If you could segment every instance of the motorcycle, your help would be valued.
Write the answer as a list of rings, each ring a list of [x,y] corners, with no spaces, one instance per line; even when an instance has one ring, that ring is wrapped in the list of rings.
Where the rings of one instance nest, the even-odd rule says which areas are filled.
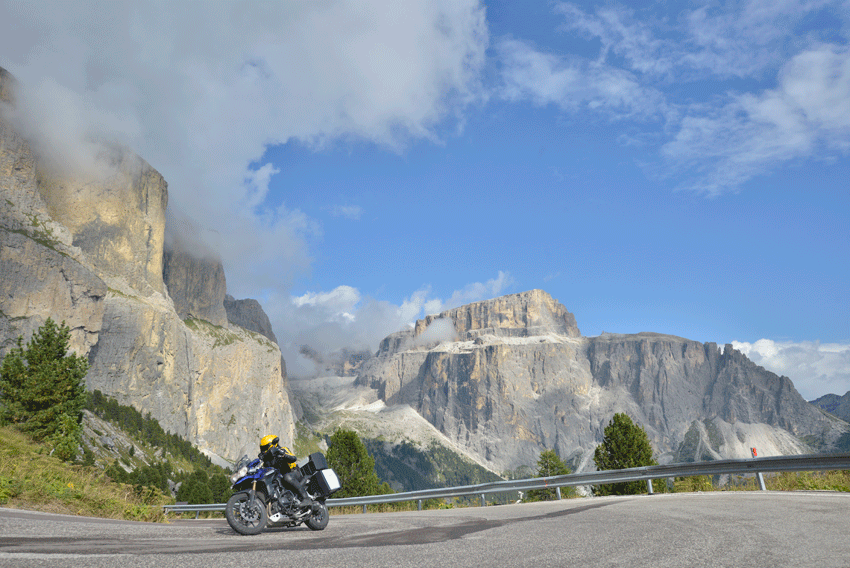
[[[299,468],[306,481],[305,487],[315,505],[302,505],[293,492],[285,487],[282,473],[274,467],[265,467],[260,459],[250,460],[244,455],[235,466],[235,472],[230,479],[234,493],[226,503],[225,516],[230,526],[237,532],[244,535],[257,535],[267,526],[295,527],[303,523],[313,530],[323,530],[328,524],[329,516],[325,500],[340,488],[340,482],[334,470],[329,468],[323,454],[318,452],[310,455],[306,463]]]

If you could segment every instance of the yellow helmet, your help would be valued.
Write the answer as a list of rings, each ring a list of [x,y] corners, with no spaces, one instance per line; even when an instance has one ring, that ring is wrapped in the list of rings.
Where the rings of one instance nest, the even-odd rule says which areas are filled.
[[[260,449],[261,453],[265,453],[272,447],[277,447],[279,441],[279,437],[275,435],[265,435],[260,441]]]

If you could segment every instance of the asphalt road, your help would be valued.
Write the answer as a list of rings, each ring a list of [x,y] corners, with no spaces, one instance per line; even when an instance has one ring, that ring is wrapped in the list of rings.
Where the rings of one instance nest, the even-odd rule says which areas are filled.
[[[224,520],[177,521],[170,524],[136,523],[0,509],[0,566],[181,567],[215,568],[272,565],[315,567],[534,567],[577,566],[582,567],[780,567],[785,566],[850,567],[850,495],[821,492],[722,492],[714,493],[571,499],[545,503],[403,513],[334,515],[325,531],[315,532],[305,528],[268,530],[259,536],[247,537],[235,534]]]

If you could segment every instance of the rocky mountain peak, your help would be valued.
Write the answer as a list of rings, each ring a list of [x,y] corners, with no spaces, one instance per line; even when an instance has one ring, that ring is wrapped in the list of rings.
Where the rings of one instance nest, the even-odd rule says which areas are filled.
[[[850,390],[842,396],[830,393],[812,401],[811,404],[844,420],[850,422]]]
[[[575,318],[565,307],[543,290],[536,289],[520,293],[502,296],[489,300],[469,304],[418,320],[414,328],[414,337],[419,337],[436,319],[451,320],[459,341],[473,340],[483,335],[492,335],[500,337],[528,337],[553,333],[570,337],[579,337],[580,333]]]
[[[764,370],[730,345],[724,347],[659,333],[603,334],[597,337],[581,337],[572,314],[544,291],[534,290],[465,306],[417,321],[415,328],[387,336],[377,354],[362,365],[354,385],[371,387],[387,406],[409,406],[479,462],[496,471],[533,463],[543,449],[554,448],[578,470],[586,469],[609,421],[616,412],[625,412],[646,429],[660,462],[748,457],[750,447],[757,447],[764,456],[834,450],[849,425],[817,410],[803,400],[789,379]],[[432,341],[431,327],[441,319],[454,325],[455,337]]]
[[[277,344],[278,341],[273,331],[269,318],[258,301],[254,299],[244,299],[238,300],[226,293],[224,300],[224,307],[228,321],[243,328],[259,333]]]

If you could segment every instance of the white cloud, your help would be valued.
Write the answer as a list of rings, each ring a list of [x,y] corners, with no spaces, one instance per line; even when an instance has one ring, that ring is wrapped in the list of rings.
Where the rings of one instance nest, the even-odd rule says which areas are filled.
[[[305,239],[320,230],[313,221],[285,205],[270,208],[265,200],[271,175],[287,176],[269,165],[256,167],[268,146],[294,140],[316,147],[354,138],[398,151],[414,139],[438,139],[443,126],[451,127],[467,104],[482,97],[480,81],[488,40],[484,9],[477,0],[412,0],[399,4],[381,0],[310,2],[166,2],[68,2],[56,1],[0,3],[0,50],[3,66],[34,94],[20,102],[31,110],[31,130],[42,148],[62,151],[65,161],[79,162],[88,137],[108,136],[127,144],[159,171],[169,183],[169,204],[192,218],[199,227],[215,227],[223,244],[222,257],[233,294],[243,297],[268,284],[285,287],[311,264]]]
[[[507,272],[499,271],[497,277],[484,283],[474,283],[466,285],[463,289],[455,291],[448,300],[442,303],[439,309],[431,313],[439,313],[443,311],[471,303],[497,297],[504,294],[506,290],[515,284],[514,278]],[[431,305],[432,309],[436,307]]]
[[[437,318],[431,322],[423,332],[415,338],[415,345],[425,345],[443,342],[444,341],[454,341],[457,337],[457,332],[454,327],[453,323],[450,319],[442,318]]]
[[[251,209],[261,206],[268,194],[271,177],[276,174],[280,173],[280,169],[274,167],[273,163],[268,163],[256,170],[248,170],[246,177],[247,190],[246,195],[246,205]]]
[[[606,65],[577,58],[541,52],[526,42],[514,39],[504,39],[496,45],[502,65],[500,95],[511,101],[529,100],[540,106],[552,104],[570,112],[588,109],[609,113],[614,117],[652,117],[664,111],[663,99],[655,89],[642,86],[631,72]]]
[[[561,14],[565,20],[560,29],[569,32],[574,30],[588,37],[597,39],[602,43],[597,62],[602,64],[613,54],[627,59],[629,69],[643,73],[666,74],[675,64],[674,59],[665,51],[669,44],[655,36],[655,32],[649,25],[635,17],[634,10],[621,6],[607,6],[598,8],[593,15],[588,14],[576,5],[569,3],[555,3],[555,12]]]
[[[691,168],[699,175],[690,187],[713,195],[739,185],[754,176],[767,171],[780,163],[799,158],[823,158],[846,152],[850,147],[850,49],[829,45],[801,53],[793,58],[781,71],[778,88],[755,94],[734,95],[723,107],[692,108],[682,120],[674,138],[662,147],[662,155],[675,169]]]
[[[353,287],[342,285],[329,292],[321,293],[307,293],[301,296],[292,298],[292,303],[296,308],[309,307],[322,312],[317,319],[325,321],[341,320],[349,322],[354,320],[353,312],[361,300],[360,292]]]
[[[813,30],[803,33],[795,31],[802,22],[825,9],[836,12],[848,9],[844,0],[750,0],[723,6],[703,6],[685,14],[686,32],[686,48],[680,55],[682,64],[698,69],[703,69],[719,76],[732,75],[742,77],[755,75],[778,66],[799,46],[829,38],[820,36]]]
[[[802,45],[835,40],[827,34],[810,30],[803,34],[796,31],[803,21],[823,10],[838,12],[846,8],[846,0],[750,0],[722,5],[704,5],[694,9],[680,11],[679,5],[674,7],[675,13],[656,12],[657,6],[639,11],[622,5],[608,5],[596,8],[593,13],[587,13],[575,4],[564,2],[555,4],[555,11],[564,17],[563,30],[576,32],[601,43],[599,62],[613,61],[615,56],[623,58],[625,67],[648,76],[661,76],[679,81],[713,76],[718,78],[759,76],[766,70],[775,69]]]
[[[276,292],[264,303],[285,358],[291,376],[310,376],[317,372],[315,361],[300,354],[301,347],[305,345],[326,358],[343,349],[357,349],[375,351],[380,341],[389,334],[409,328],[417,319],[468,303],[492,298],[504,294],[514,281],[510,274],[500,271],[496,277],[484,283],[472,283],[453,293],[447,302],[432,296],[430,288],[422,288],[403,300],[399,305],[363,296],[357,289],[349,286],[340,286],[328,292],[309,292],[299,296],[287,296]],[[433,332],[435,339],[444,338],[449,330],[438,325]]]
[[[850,390],[850,344],[822,344],[818,342],[778,342],[767,339],[761,339],[753,343],[732,341],[733,347],[748,356],[753,362],[777,374],[789,377],[805,400],[812,400],[829,393],[843,395]]]

